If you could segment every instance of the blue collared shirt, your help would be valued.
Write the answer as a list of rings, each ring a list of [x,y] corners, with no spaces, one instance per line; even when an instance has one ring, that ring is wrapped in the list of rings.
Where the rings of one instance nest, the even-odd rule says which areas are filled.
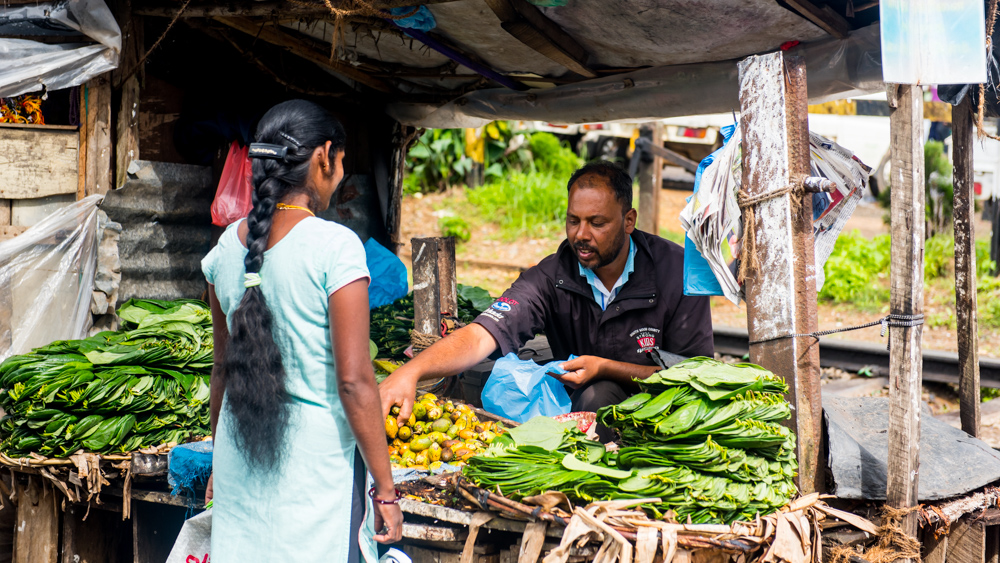
[[[612,288],[608,290],[592,270],[579,264],[580,275],[585,277],[592,289],[595,300],[603,310],[613,301],[620,291],[622,287],[628,280],[630,275],[634,270],[634,259],[637,249],[635,243],[630,237],[629,253],[623,272]]]

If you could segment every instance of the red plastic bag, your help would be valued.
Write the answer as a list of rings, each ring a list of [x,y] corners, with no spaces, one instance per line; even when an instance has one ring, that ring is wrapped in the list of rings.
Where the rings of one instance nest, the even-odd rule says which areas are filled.
[[[211,207],[212,223],[217,226],[224,227],[247,216],[252,208],[252,165],[248,156],[249,148],[240,146],[235,140],[230,147],[215,198]]]

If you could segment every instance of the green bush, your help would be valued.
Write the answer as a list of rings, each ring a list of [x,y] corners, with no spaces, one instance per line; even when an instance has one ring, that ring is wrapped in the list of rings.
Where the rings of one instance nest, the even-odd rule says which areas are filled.
[[[547,174],[535,172],[512,172],[504,180],[487,184],[481,187],[467,192],[468,200],[485,220],[498,224],[504,237],[510,240],[523,236],[543,236],[555,233],[564,228],[567,203],[565,181]]]
[[[444,190],[450,186],[464,183],[465,177],[472,169],[473,160],[465,154],[464,130],[460,129],[429,129],[422,134],[417,143],[412,146],[407,156],[407,177],[404,181],[404,190],[408,193],[426,193]]]
[[[438,224],[442,236],[446,237],[453,236],[459,241],[464,242],[468,242],[471,237],[471,232],[470,227],[467,221],[460,217],[451,216],[449,217],[443,217],[439,219]]]
[[[572,151],[567,145],[563,143],[553,134],[546,132],[537,132],[531,135],[529,143],[533,164],[538,171],[549,174],[566,182],[575,171],[582,166],[583,160]]]
[[[885,282],[888,278],[890,255],[890,236],[881,235],[872,239],[865,238],[856,231],[840,234],[833,251],[824,266],[825,281],[818,298],[835,303],[852,303],[860,308],[870,310],[880,310],[889,304],[889,288]]]
[[[926,239],[924,250],[924,275],[925,281],[929,281],[933,279],[943,277],[950,272],[954,259],[954,237],[943,235],[937,235]]]

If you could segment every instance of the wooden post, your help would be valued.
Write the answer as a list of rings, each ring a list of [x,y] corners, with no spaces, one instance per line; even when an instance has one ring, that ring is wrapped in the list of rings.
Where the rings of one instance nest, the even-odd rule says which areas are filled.
[[[388,210],[386,216],[386,231],[393,246],[392,251],[398,253],[404,244],[400,241],[403,181],[405,174],[405,162],[409,147],[416,137],[416,130],[410,127],[395,123],[393,127],[392,140],[392,151],[389,166]]]
[[[438,270],[440,293],[440,311],[456,317],[458,308],[457,297],[456,252],[456,242],[454,237],[440,237],[438,241]]]
[[[433,237],[426,238],[413,238],[411,242],[413,261],[412,267],[413,277],[414,309],[415,332],[432,335],[439,335],[441,304],[439,268],[439,238]]]
[[[88,81],[83,87],[85,91],[86,126],[86,164],[84,182],[84,196],[107,193],[112,184],[112,168],[111,117],[111,95],[110,78],[105,74]]]
[[[118,19],[123,29],[123,46],[118,68],[112,72],[112,79],[117,88],[122,89],[117,115],[115,154],[115,189],[120,188],[126,182],[128,165],[139,158],[139,135],[138,131],[141,69],[128,78],[122,75],[133,69],[138,61],[142,59],[144,53],[143,30],[143,17],[133,16],[129,10],[131,6],[130,1],[118,6]]]
[[[978,358],[977,284],[977,270],[975,240],[975,211],[973,153],[973,119],[971,95],[967,95],[961,104],[952,108],[953,135],[955,272],[957,328],[960,381],[959,385],[961,422],[963,431],[977,438],[980,433],[980,376]]]
[[[658,212],[659,194],[662,188],[662,159],[655,156],[648,160],[645,155],[640,161],[637,174],[639,182],[639,198],[637,228],[642,231],[659,236]],[[647,136],[655,147],[662,143],[661,129],[658,123],[649,123],[642,126],[640,136]]]
[[[921,86],[888,84],[887,94],[890,110],[891,144],[891,219],[890,314],[919,315],[923,313],[923,288],[925,213],[923,135],[922,131],[923,95]],[[908,508],[916,505],[918,497],[921,388],[922,371],[921,325],[911,327],[895,326],[889,328],[890,345],[890,402],[888,436],[889,450],[888,455],[887,504],[896,508]],[[917,514],[912,512],[902,520],[902,530],[913,538],[917,536]]]
[[[790,389],[790,401],[793,406],[791,428],[797,433],[798,485],[803,494],[823,490],[824,482],[819,459],[822,420],[821,415],[819,355],[818,342],[812,337],[780,338],[787,335],[812,333],[817,330],[817,308],[811,202],[794,194],[785,194],[760,203],[755,206],[756,224],[744,226],[755,230],[758,270],[748,274],[745,287],[748,310],[748,333],[751,341],[778,339],[751,345],[750,360],[784,378]],[[805,63],[801,57],[786,57],[781,52],[744,59],[739,65],[743,136],[743,188],[752,197],[783,189],[795,178],[809,173],[808,119]]]
[[[60,515],[53,487],[49,485],[40,476],[28,475],[27,487],[23,490],[17,506],[18,514],[15,536],[15,563],[56,563],[58,559],[59,543]]]

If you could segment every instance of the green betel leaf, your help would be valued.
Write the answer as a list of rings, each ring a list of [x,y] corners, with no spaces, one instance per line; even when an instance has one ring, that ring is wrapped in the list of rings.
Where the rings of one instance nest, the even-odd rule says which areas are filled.
[[[566,454],[561,461],[561,465],[565,468],[571,471],[580,471],[617,479],[627,479],[632,476],[632,471],[620,470],[585,462],[577,458],[572,454]]]
[[[561,423],[556,421],[551,418],[542,416],[536,416],[525,423],[508,431],[517,446],[536,446],[545,450],[552,451],[558,449],[562,443],[568,431],[576,427],[576,421],[569,421]]]

